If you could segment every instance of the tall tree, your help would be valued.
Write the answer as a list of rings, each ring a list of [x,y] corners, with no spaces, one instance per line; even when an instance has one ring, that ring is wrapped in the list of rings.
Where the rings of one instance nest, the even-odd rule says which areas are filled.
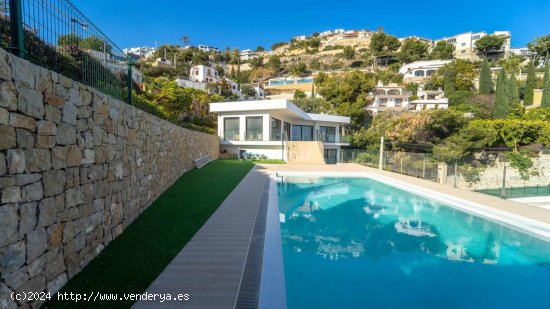
[[[379,32],[375,33],[372,35],[369,47],[375,57],[377,58],[393,56],[397,50],[400,46],[400,43],[397,37],[390,35],[384,33],[379,31]]]
[[[549,58],[550,60],[550,34],[544,36],[538,37],[535,38],[535,42],[529,42],[528,45],[529,50],[534,54],[535,58],[535,60],[543,60],[544,62],[548,61]]]
[[[498,77],[496,85],[495,104],[493,111],[493,118],[506,118],[510,111],[510,106],[507,94],[507,79],[506,74],[504,69],[501,69]]]
[[[349,60],[353,59],[355,55],[355,51],[353,47],[349,46],[345,46],[343,50],[343,54],[344,58]]]
[[[493,92],[493,83],[492,79],[491,72],[488,61],[484,60],[482,64],[480,69],[479,80],[479,92],[482,94],[489,94]]]
[[[493,35],[486,35],[475,42],[476,49],[486,57],[489,52],[494,51],[500,51],[505,41],[505,38],[499,36]]]
[[[452,94],[456,89],[456,85],[455,81],[456,73],[453,68],[450,68],[445,71],[443,78],[443,85],[446,97]]]
[[[180,39],[182,42],[184,46],[184,47],[188,45],[190,41],[187,35],[183,35]]]
[[[283,69],[280,58],[278,55],[271,55],[268,60],[266,67],[272,68],[278,73]]]
[[[401,62],[408,63],[424,59],[427,57],[429,46],[425,43],[419,40],[408,38],[403,41],[401,45],[401,50],[397,53],[397,57]]]
[[[544,81],[542,98],[541,103],[541,107],[550,107],[550,62],[547,62],[545,66]]]
[[[514,73],[512,72],[506,84],[507,91],[506,91],[508,99],[510,106],[514,106],[518,104],[519,104],[519,96],[518,92],[517,81]]]
[[[536,86],[536,77],[535,72],[534,63],[531,61],[528,66],[527,76],[524,94],[524,100],[523,104],[524,106],[528,106],[533,104],[534,92],[534,90]]]
[[[438,41],[435,46],[432,50],[429,56],[429,58],[433,60],[440,59],[453,59],[454,57],[455,46],[443,40],[442,41]]]

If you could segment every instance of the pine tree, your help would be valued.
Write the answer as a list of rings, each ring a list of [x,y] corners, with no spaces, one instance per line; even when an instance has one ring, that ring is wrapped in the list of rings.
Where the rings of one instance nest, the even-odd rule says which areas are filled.
[[[519,104],[519,96],[516,78],[514,73],[512,73],[506,83],[507,92],[506,90],[506,92],[510,106],[517,104]]]
[[[456,89],[456,85],[455,80],[456,76],[455,72],[453,68],[448,67],[445,71],[444,73],[444,77],[443,84],[445,95],[447,97],[451,95]]]
[[[490,69],[489,64],[487,60],[484,60],[482,64],[480,69],[479,82],[479,92],[482,94],[489,94],[493,92],[493,83]]]
[[[542,98],[541,103],[541,107],[546,108],[550,107],[550,61],[547,61],[545,68],[544,81]]]
[[[526,81],[524,99],[523,105],[528,106],[533,104],[534,90],[536,86],[536,79],[535,70],[533,62],[530,62],[528,66],[527,78]]]
[[[502,68],[497,79],[495,95],[495,105],[493,111],[493,118],[506,118],[510,111],[510,106],[507,94],[507,80],[505,70]]]

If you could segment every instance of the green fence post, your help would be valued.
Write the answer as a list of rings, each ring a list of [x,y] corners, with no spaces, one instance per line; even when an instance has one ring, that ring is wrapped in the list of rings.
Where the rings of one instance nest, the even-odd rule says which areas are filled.
[[[133,104],[132,95],[132,61],[130,56],[128,56],[127,59],[128,59],[127,64],[128,62],[128,82],[127,80],[128,86],[128,104],[132,105]]]
[[[502,199],[506,199],[506,165],[504,165],[503,173],[502,188],[501,197]]]
[[[25,57],[23,24],[21,0],[9,0],[10,18],[11,40],[11,46],[9,49],[16,55],[22,58]]]

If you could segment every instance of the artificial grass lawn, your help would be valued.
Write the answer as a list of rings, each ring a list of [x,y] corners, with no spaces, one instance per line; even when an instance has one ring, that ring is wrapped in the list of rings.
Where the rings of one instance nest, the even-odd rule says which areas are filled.
[[[189,171],[181,177],[167,190],[93,260],[64,286],[60,293],[69,292],[91,295],[89,293],[117,293],[120,299],[123,293],[143,293],[150,284],[194,235],[254,165],[250,162],[235,160],[217,160],[198,170]],[[45,308],[72,308],[76,307],[129,308],[134,301],[104,301],[92,302],[54,301],[54,294],[51,301],[45,304]]]

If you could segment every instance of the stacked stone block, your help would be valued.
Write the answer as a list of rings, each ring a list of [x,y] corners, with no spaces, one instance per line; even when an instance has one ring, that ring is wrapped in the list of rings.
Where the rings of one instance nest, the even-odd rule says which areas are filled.
[[[216,136],[184,129],[112,98],[94,89],[16,57],[0,49],[0,294],[0,308],[14,308],[18,306],[38,307],[41,303],[16,303],[10,299],[11,292],[56,292],[109,244],[115,238],[146,208],[184,172],[193,168],[193,160],[204,154],[219,155],[219,143]]]

